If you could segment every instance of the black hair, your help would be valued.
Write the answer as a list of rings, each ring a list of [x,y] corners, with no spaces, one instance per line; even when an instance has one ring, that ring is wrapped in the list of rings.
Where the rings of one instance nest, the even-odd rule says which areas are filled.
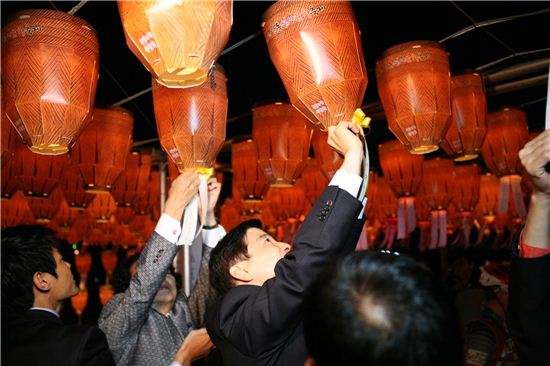
[[[216,296],[222,296],[234,287],[235,284],[229,273],[229,269],[240,260],[249,257],[248,252],[247,245],[245,241],[246,234],[249,228],[262,228],[261,220],[252,219],[243,222],[238,225],[223,237],[212,251],[210,256],[209,265],[209,279],[211,285],[217,293]]]
[[[53,253],[53,249],[58,247],[58,241],[53,230],[40,225],[21,225],[1,230],[1,289],[2,315],[18,315],[32,307],[34,302],[33,277],[36,272],[48,273],[57,278],[56,263]]]
[[[118,265],[113,272],[111,280],[111,284],[113,288],[115,294],[122,293],[126,291],[129,286],[131,278],[130,268],[139,258],[141,254],[140,253],[136,253],[125,259]],[[170,266],[170,273],[175,277],[176,283],[176,287],[179,291],[181,289],[182,285],[181,275],[175,272],[174,266]]]
[[[461,365],[462,355],[459,328],[455,311],[449,292],[442,282],[431,272],[412,259],[405,256],[379,252],[357,252],[333,262],[323,270],[306,292],[304,303],[304,327],[306,344],[310,354],[319,366],[340,364],[349,366],[360,365],[384,366],[395,365],[419,366],[442,365]]]

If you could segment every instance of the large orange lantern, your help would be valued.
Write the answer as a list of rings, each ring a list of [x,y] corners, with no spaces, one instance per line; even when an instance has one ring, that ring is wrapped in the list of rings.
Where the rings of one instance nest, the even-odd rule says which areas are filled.
[[[452,160],[448,159],[435,158],[424,162],[423,169],[423,181],[421,187],[424,202],[428,205],[431,211],[431,241],[430,248],[441,248],[447,246],[447,209],[453,197],[455,181],[454,165]]]
[[[481,147],[487,131],[487,104],[483,79],[478,73],[470,73],[451,77],[451,105],[452,111],[450,127],[441,143],[441,147],[456,161],[465,161],[477,158],[479,156]]]
[[[118,2],[119,11],[128,47],[150,72],[163,84],[169,86],[181,86],[186,87],[199,85],[206,81],[209,70],[218,57],[228,41],[232,23],[232,0],[214,0],[196,1],[192,0],[174,1],[153,0],[145,1],[126,1],[122,0]]]
[[[312,144],[315,157],[319,165],[321,170],[327,179],[330,181],[338,169],[339,169],[343,162],[343,158],[327,143],[328,137],[327,133],[317,130],[315,130],[312,137]]]
[[[398,208],[397,212],[398,224],[398,232],[397,239],[403,239],[416,228],[416,218],[414,206],[415,196],[420,186],[422,179],[422,169],[424,158],[422,155],[412,155],[398,140],[393,140],[379,145],[379,158],[381,167],[386,181],[394,191],[398,200]]]
[[[448,54],[439,43],[430,41],[416,41],[396,45],[386,50],[380,57],[376,64],[376,72],[378,91],[386,116],[389,128],[411,153],[422,154],[432,152],[438,149],[439,145],[449,126],[451,113],[450,100],[450,71]]]
[[[114,213],[116,209],[116,204],[113,198],[110,194],[97,194],[87,209],[86,209],[89,214],[95,219],[97,223],[105,223],[109,222]]]
[[[478,204],[480,187],[480,169],[478,165],[474,164],[467,165],[455,165],[455,173],[456,175],[454,189],[453,201],[461,220],[461,224],[464,235],[464,245],[467,246],[470,244],[470,235],[472,219],[472,214]]]
[[[328,186],[328,181],[322,173],[317,163],[316,159],[309,158],[306,165],[305,169],[303,170],[301,178],[297,181],[297,185],[301,187],[304,191],[309,203],[313,205],[324,190]]]
[[[31,211],[28,206],[27,201],[25,197],[22,192],[17,192],[9,199],[3,200],[1,204],[1,228],[16,226],[22,224],[33,224],[35,221]]]
[[[19,181],[15,174],[15,164],[12,158],[6,165],[2,165],[1,170],[1,196],[2,200],[6,200],[12,197],[19,189]]]
[[[510,192],[517,211],[522,218],[526,218],[526,211],[521,192],[521,174],[522,166],[519,157],[519,152],[528,141],[528,129],[526,115],[523,110],[515,108],[503,108],[501,110],[488,114],[487,120],[488,128],[488,132],[481,150],[484,161],[490,171],[500,178],[499,208],[498,212],[504,214],[508,212]]]
[[[16,148],[14,163],[15,167],[15,175],[19,181],[20,187],[24,194],[28,196],[43,197],[48,197],[57,186],[62,176],[64,170],[68,163],[67,155],[57,156],[52,156],[37,154],[32,152],[22,143],[18,142]]]
[[[265,201],[269,205],[271,213],[275,218],[276,220],[281,221],[291,219],[298,219],[304,212],[306,205],[306,199],[305,194],[302,188],[295,186],[289,187],[271,187]]]
[[[233,173],[233,184],[237,189],[243,200],[262,200],[269,187],[266,182],[264,175],[260,169],[258,163],[258,149],[256,144],[252,139],[232,144],[231,160]]]
[[[126,158],[129,152],[132,141],[133,127],[133,117],[130,111],[120,107],[113,107],[108,109],[95,108],[93,115],[93,120],[82,133],[76,144],[71,150],[72,163],[78,168],[83,178],[86,190],[92,193],[102,193],[109,192],[117,179],[125,168]]]
[[[79,210],[71,209],[66,201],[66,199],[62,199],[59,209],[55,215],[53,220],[59,230],[67,234],[70,230],[76,221],[77,220],[83,217],[83,211]]]
[[[75,166],[70,164],[65,167],[59,185],[59,186],[70,208],[77,210],[84,210],[91,202],[95,196],[95,194],[87,192],[84,188],[82,177]]]
[[[13,125],[31,150],[37,153],[55,155],[67,153],[90,120],[99,73],[99,47],[96,32],[92,26],[81,19],[60,11],[37,9],[20,11],[12,15],[2,30],[2,77],[5,96],[6,112]]]
[[[35,218],[37,223],[49,223],[58,212],[60,208],[61,204],[64,199],[63,195],[57,187],[48,197],[27,197],[28,205],[33,214]]]
[[[258,148],[258,154],[259,164],[268,183],[272,186],[287,187],[292,185],[302,172],[309,153],[312,133],[312,126],[291,104],[277,102],[253,108],[253,123],[252,134]]]
[[[156,211],[160,211],[160,172],[156,171],[151,172],[147,188],[139,198],[136,205],[135,213],[139,215],[145,215],[152,214]]]
[[[126,207],[134,207],[139,195],[147,188],[151,165],[151,155],[142,155],[137,152],[132,152],[127,157],[126,165],[125,169],[115,183],[111,191],[111,194],[115,200],[117,206]]]
[[[312,122],[323,130],[343,120],[351,120],[356,109],[361,105],[368,82],[362,48],[360,31],[350,2],[346,1],[313,2],[299,1],[278,1],[264,13],[262,27],[270,55],[293,105]]]
[[[213,163],[225,139],[228,100],[226,86],[226,79],[222,66],[216,65],[210,72],[207,82],[199,86],[188,88],[166,88],[153,80],[153,98],[155,115],[160,142],[163,149],[171,160],[176,164],[181,173],[186,169],[208,170],[212,169]]]

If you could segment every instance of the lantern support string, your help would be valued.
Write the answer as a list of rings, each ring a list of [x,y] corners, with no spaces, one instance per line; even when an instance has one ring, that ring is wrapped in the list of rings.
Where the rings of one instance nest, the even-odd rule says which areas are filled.
[[[73,15],[85,5],[89,0],[82,0],[70,10],[69,9],[68,14]]]

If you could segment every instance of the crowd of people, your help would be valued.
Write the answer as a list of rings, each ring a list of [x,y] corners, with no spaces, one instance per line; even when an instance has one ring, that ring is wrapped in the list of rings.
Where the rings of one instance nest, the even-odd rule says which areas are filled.
[[[543,132],[520,151],[520,158],[534,186],[525,225],[510,249],[509,261],[481,261],[466,252],[451,259],[452,276],[445,281],[423,264],[406,255],[388,251],[353,252],[364,224],[363,201],[358,197],[362,183],[363,146],[357,135],[364,131],[351,123],[343,122],[329,129],[328,143],[344,157],[342,165],[310,211],[291,244],[276,241],[257,220],[245,221],[227,233],[216,220],[214,210],[222,186],[214,179],[209,180],[207,212],[202,233],[203,250],[201,266],[196,283],[188,297],[180,291],[172,265],[177,253],[184,209],[198,191],[199,179],[197,172],[184,172],[171,184],[161,217],[141,253],[122,260],[112,277],[116,294],[103,307],[96,326],[63,324],[59,315],[66,300],[79,293],[69,265],[62,257],[54,231],[39,225],[14,227],[2,230],[1,245],[1,360],[4,365],[145,365],[186,366],[196,362],[208,365],[412,365],[550,365],[550,130]]]

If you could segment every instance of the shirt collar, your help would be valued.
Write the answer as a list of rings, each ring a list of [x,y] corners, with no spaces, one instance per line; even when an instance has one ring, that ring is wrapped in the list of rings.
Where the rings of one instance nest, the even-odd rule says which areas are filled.
[[[55,315],[58,318],[60,318],[59,314],[54,310],[49,308],[35,307],[33,307],[28,310],[39,310],[48,312]]]

